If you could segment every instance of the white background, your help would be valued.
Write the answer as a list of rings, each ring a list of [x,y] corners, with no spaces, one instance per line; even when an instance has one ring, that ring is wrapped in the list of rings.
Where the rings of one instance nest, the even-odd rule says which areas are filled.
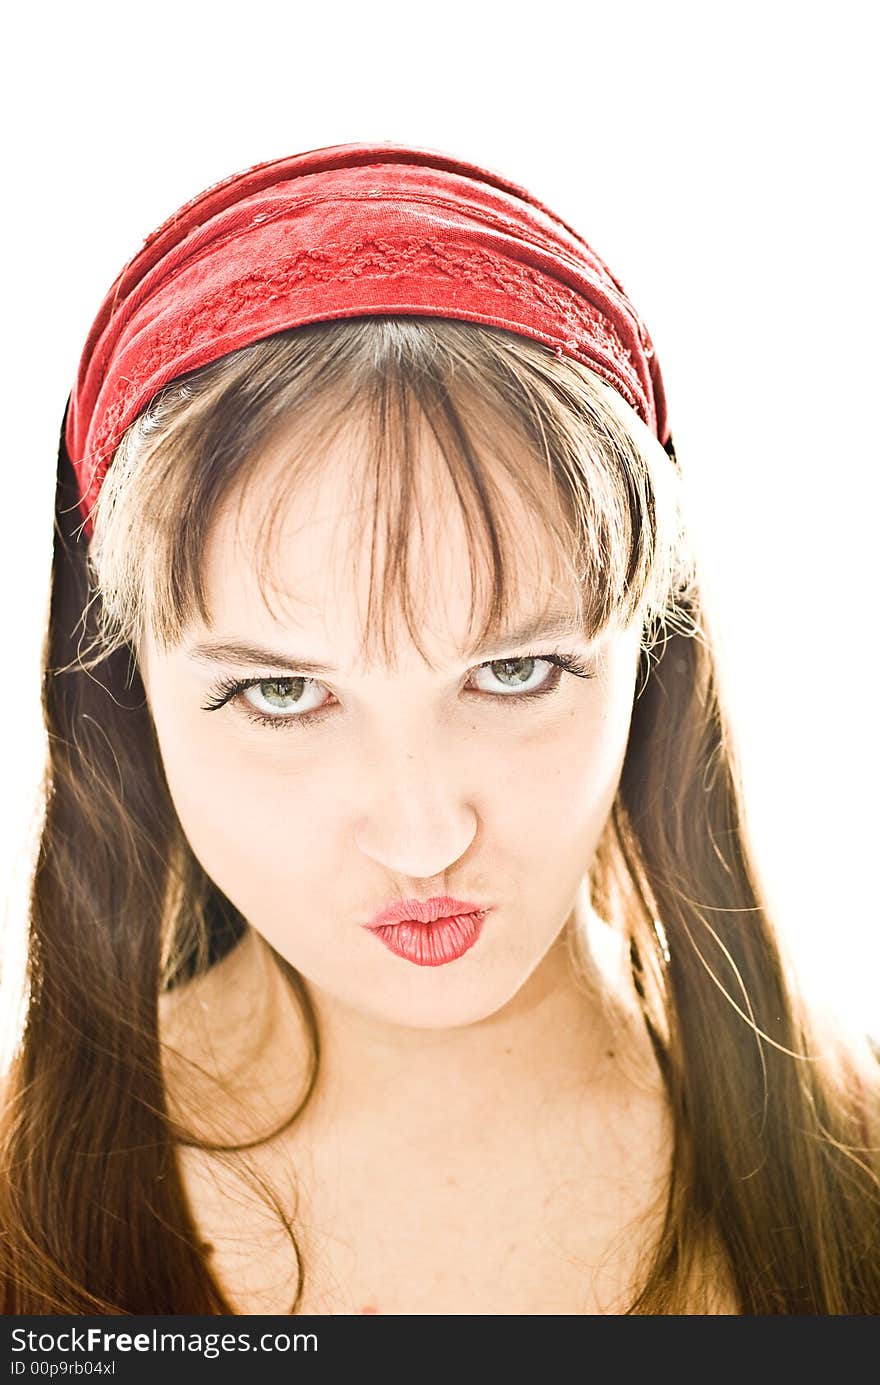
[[[45,622],[57,434],[83,342],[105,290],[151,229],[204,186],[258,161],[334,143],[382,139],[427,146],[495,169],[530,190],[581,231],[620,277],[651,331],[666,381],[674,439],[689,482],[692,517],[718,622],[763,873],[810,982],[850,1019],[880,1031],[880,933],[875,885],[876,785],[877,343],[876,80],[868,5],[658,3],[511,6],[499,3],[278,5],[96,5],[14,7],[3,84],[4,390],[2,457],[5,507],[0,842],[8,984],[18,965],[23,886],[42,751],[38,657]]]

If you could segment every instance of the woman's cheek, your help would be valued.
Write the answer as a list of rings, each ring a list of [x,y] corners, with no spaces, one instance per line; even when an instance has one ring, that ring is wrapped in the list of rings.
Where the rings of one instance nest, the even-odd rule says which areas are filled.
[[[279,762],[264,766],[252,761],[246,765],[234,762],[221,769],[212,771],[193,795],[184,787],[178,813],[186,816],[193,834],[210,841],[214,853],[234,859],[245,857],[265,869],[282,862],[288,874],[294,860],[307,859],[326,838],[329,825],[327,805],[339,796],[332,794],[332,780],[325,771],[323,778],[299,768],[298,772]],[[286,734],[269,731],[269,735]]]
[[[277,744],[286,736],[298,733],[252,727],[243,715],[241,728],[232,723],[237,714],[230,709],[200,714],[208,724],[179,721],[165,714],[161,701],[157,701],[153,713],[165,776],[174,808],[193,850],[207,868],[207,859],[234,859],[244,853],[259,862],[280,851],[289,857],[316,829],[314,795],[308,790],[310,779],[301,762]]]
[[[510,825],[520,824],[522,842],[530,840],[533,850],[548,841],[564,849],[565,843],[588,844],[599,837],[616,793],[626,747],[627,728],[603,709],[595,707],[568,712],[554,734],[546,735],[539,744],[528,744],[516,758],[516,767],[507,779],[508,792],[498,798],[498,810],[503,816],[506,803],[510,804]]]

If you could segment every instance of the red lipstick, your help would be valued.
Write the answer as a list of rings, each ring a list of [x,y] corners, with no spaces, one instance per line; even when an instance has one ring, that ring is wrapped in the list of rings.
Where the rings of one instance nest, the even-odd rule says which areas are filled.
[[[413,899],[397,901],[378,912],[366,927],[391,951],[401,958],[420,966],[438,966],[458,959],[478,941],[488,908],[447,896],[438,896],[425,901]]]

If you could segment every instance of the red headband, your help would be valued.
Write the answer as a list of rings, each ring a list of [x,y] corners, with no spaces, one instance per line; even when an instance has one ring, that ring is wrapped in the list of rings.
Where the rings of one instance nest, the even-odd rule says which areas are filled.
[[[392,144],[332,146],[257,165],[216,184],[190,201],[158,228],[121,272],[99,310],[85,345],[68,410],[64,441],[77,476],[84,533],[91,538],[90,512],[121,435],[164,385],[251,342],[304,323],[362,315],[403,314],[461,319],[500,327],[541,342],[588,365],[618,391],[665,446],[669,440],[664,387],[650,337],[619,282],[581,237],[524,189],[491,172],[437,152]]]

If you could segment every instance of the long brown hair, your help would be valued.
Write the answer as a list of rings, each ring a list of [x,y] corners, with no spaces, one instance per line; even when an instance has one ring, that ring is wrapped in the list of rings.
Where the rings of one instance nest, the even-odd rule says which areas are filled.
[[[385,520],[389,556],[366,622],[377,612],[384,643],[401,608],[413,635],[404,540],[413,521],[416,474],[415,423],[428,422],[454,481],[471,546],[473,571],[491,574],[483,638],[503,627],[510,588],[494,468],[503,467],[565,558],[590,631],[635,618],[643,622],[643,651],[622,778],[589,883],[597,900],[619,899],[634,981],[673,1117],[674,1143],[662,1228],[648,1248],[626,1312],[705,1312],[712,1295],[699,1279],[707,1246],[717,1246],[744,1314],[880,1312],[880,1209],[877,1136],[880,1083],[873,1053],[810,1012],[768,914],[748,837],[734,743],[697,576],[681,521],[679,465],[610,388],[584,366],[504,330],[441,319],[372,317],[310,325],[257,342],[166,387],[128,430],[103,485],[91,545],[82,539],[70,460],[59,450],[50,615],[44,653],[43,706],[48,738],[44,819],[31,886],[25,1024],[9,1071],[0,1147],[0,1280],[4,1313],[211,1314],[234,1312],[209,1268],[181,1177],[178,1154],[187,1144],[230,1157],[260,1145],[293,1123],[310,1099],[320,1068],[320,1035],[305,980],[276,953],[275,960],[296,1002],[309,1048],[308,1080],[294,1110],[258,1139],[211,1143],[185,1127],[168,1096],[168,1052],[160,1017],[163,997],[181,997],[249,933],[247,922],[205,874],[186,842],[172,805],[135,655],[145,630],[170,645],[195,615],[210,620],[202,574],[206,543],[221,505],[243,495],[277,431],[295,422],[309,442],[277,468],[278,513],[335,427],[356,413],[366,421],[361,486],[372,484],[374,523]],[[297,1257],[299,1306],[307,1272],[289,1205],[266,1188]]]

